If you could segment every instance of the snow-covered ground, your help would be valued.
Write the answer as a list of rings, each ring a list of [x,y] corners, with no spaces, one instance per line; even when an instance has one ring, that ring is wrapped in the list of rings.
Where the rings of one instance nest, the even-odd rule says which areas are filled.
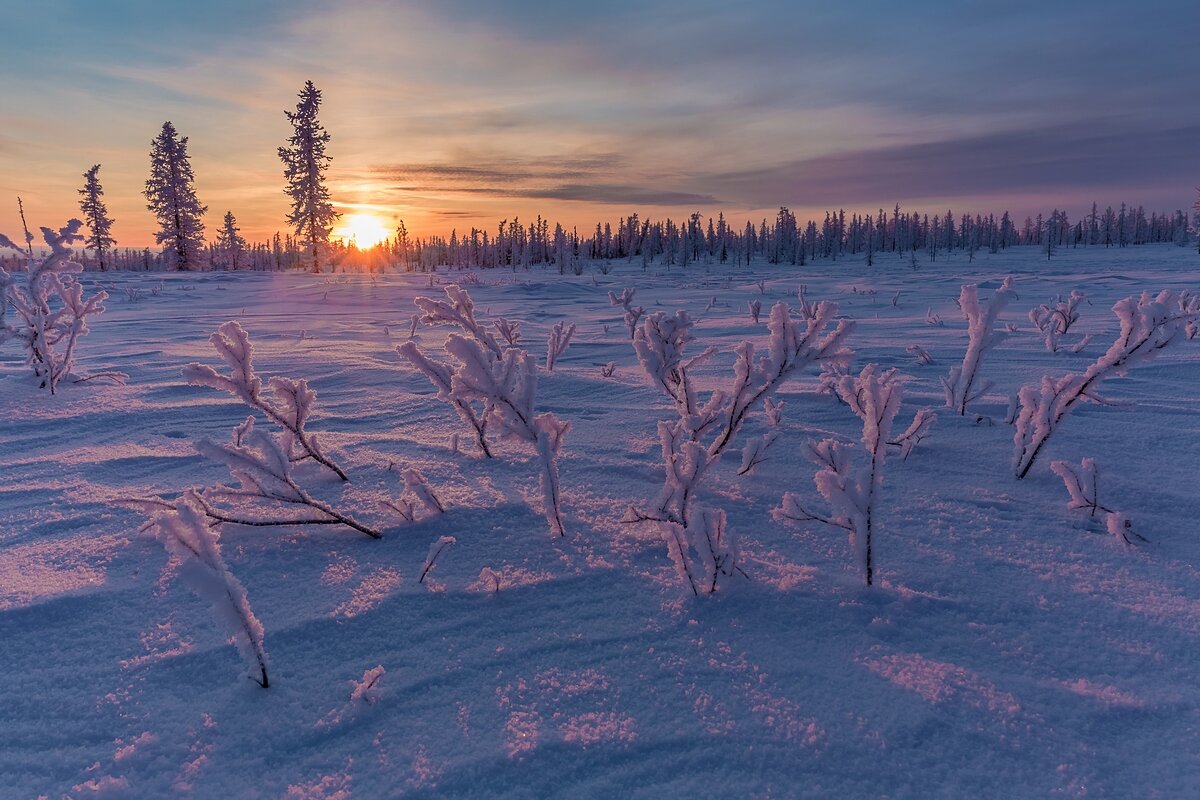
[[[237,797],[1194,797],[1200,795],[1200,340],[1178,344],[1105,390],[1136,408],[1084,406],[1070,416],[1026,481],[1011,476],[1012,428],[1003,422],[1010,392],[1044,373],[1083,369],[1114,339],[1114,301],[1141,290],[1198,288],[1195,251],[1149,246],[1126,250],[1061,250],[1049,264],[1032,249],[910,266],[893,259],[743,268],[616,265],[611,275],[486,272],[469,289],[482,316],[523,320],[525,339],[540,356],[553,322],[578,322],[574,343],[539,385],[539,407],[573,423],[560,459],[566,539],[548,536],[532,455],[506,444],[492,461],[479,456],[461,422],[394,350],[407,339],[414,296],[443,293],[424,275],[199,274],[103,276],[114,296],[81,345],[80,369],[126,371],[129,385],[65,384],[54,399],[37,389],[11,344],[0,352],[0,797]],[[750,580],[729,581],[717,595],[696,598],[679,583],[656,528],[620,523],[627,506],[651,501],[662,483],[657,421],[674,413],[643,375],[609,291],[632,285],[647,311],[687,308],[699,319],[697,344],[721,349],[703,375],[726,383],[738,341],[766,342],[766,309],[804,283],[809,299],[833,299],[857,325],[849,341],[859,366],[872,361],[910,374],[899,425],[921,406],[939,409],[937,428],[906,460],[889,460],[875,543],[879,586],[864,588],[845,535],[817,524],[782,526],[770,517],[786,490],[821,506],[802,445],[830,435],[857,442],[861,423],[844,405],[818,393],[814,370],[785,385],[782,436],[756,475],[737,477],[739,445],[706,484],[704,503],[724,508],[742,543]],[[308,378],[319,395],[311,428],[352,477],[348,485],[308,465],[300,471],[320,495],[384,530],[379,542],[344,528],[223,528],[224,555],[263,623],[273,668],[271,689],[256,687],[210,612],[168,569],[165,552],[117,498],[167,495],[228,480],[225,470],[195,453],[194,439],[225,440],[248,411],[229,395],[186,384],[179,370],[187,362],[219,363],[207,337],[226,319],[239,319],[253,338],[260,374]],[[940,378],[963,357],[966,327],[954,304],[962,282],[978,282],[985,299],[1011,273],[1019,295],[1000,320],[1020,326],[982,365],[997,388],[961,418],[944,409]],[[1126,548],[1074,510],[1049,461],[1087,457],[1100,464],[1102,501],[1127,513],[1149,544]],[[1088,293],[1078,329],[1097,338],[1080,353],[1048,353],[1025,313],[1075,288]],[[380,503],[400,493],[402,468],[418,467],[450,507],[446,514],[407,524]],[[431,542],[455,536],[424,585],[417,581]],[[350,697],[368,669],[384,667],[367,700]],[[420,327],[419,345],[436,354],[447,329]],[[764,432],[761,411],[741,433],[744,442]],[[763,299],[763,324],[750,323],[749,300]],[[933,365],[916,366],[909,344],[929,351]]]

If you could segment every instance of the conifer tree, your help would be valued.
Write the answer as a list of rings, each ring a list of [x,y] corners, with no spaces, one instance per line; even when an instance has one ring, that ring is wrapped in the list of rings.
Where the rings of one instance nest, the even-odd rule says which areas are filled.
[[[203,248],[203,215],[208,209],[197,200],[193,185],[194,176],[187,151],[188,138],[179,136],[171,122],[167,120],[158,136],[152,141],[150,178],[146,181],[144,193],[148,201],[147,208],[155,214],[161,228],[155,235],[156,243],[161,244],[176,270],[189,270],[198,266]]]
[[[240,236],[240,229],[237,225],[236,219],[231,211],[227,211],[223,219],[223,227],[219,232],[216,247],[224,265],[235,270],[239,268],[240,257],[246,246],[246,240]]]
[[[1198,252],[1200,252],[1200,187],[1197,187],[1197,197],[1194,203],[1193,207],[1195,211],[1195,225],[1197,230],[1198,246]]]
[[[333,224],[340,215],[333,209],[325,183],[325,172],[331,159],[324,150],[331,137],[317,119],[322,93],[308,80],[299,95],[300,99],[295,112],[283,112],[294,128],[287,145],[279,148],[278,153],[284,165],[285,191],[292,200],[292,209],[288,216],[288,221],[311,254],[313,272],[320,272],[320,247],[327,243]]]
[[[84,240],[85,248],[92,249],[96,256],[99,270],[103,271],[107,269],[105,254],[117,241],[111,236],[111,228],[114,222],[108,215],[106,205],[103,200],[103,189],[98,179],[99,163],[84,173],[85,183],[83,188],[77,191],[81,196],[80,207],[91,233]]]

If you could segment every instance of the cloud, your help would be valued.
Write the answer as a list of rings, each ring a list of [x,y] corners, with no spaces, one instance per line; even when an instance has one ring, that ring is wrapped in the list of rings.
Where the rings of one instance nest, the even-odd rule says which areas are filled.
[[[556,186],[526,191],[522,196],[533,198],[572,201],[585,201],[603,204],[624,205],[689,206],[694,205],[711,205],[721,203],[718,199],[710,195],[678,191],[650,189],[641,187],[615,184],[562,184]]]
[[[1049,190],[1086,190],[1115,185],[1159,186],[1182,182],[1180,176],[1200,173],[1200,154],[1194,146],[1200,139],[1200,125],[1144,130],[1111,121],[1051,126],[880,148],[846,151],[781,164],[777,167],[727,172],[699,178],[698,182],[751,207],[768,207],[782,204],[804,206],[835,205]]]
[[[505,157],[490,159],[487,164],[407,163],[377,165],[370,170],[377,176],[397,181],[419,179],[436,182],[441,185],[462,188],[498,183],[513,184],[539,180],[580,178],[594,175],[603,170],[620,166],[620,159],[614,153],[583,157],[547,158],[534,160]]]
[[[449,163],[427,164],[414,163],[378,165],[371,170],[375,177],[394,182],[389,188],[394,191],[426,194],[453,195],[476,195],[545,200],[574,201],[613,205],[666,206],[712,205],[720,201],[709,194],[666,187],[650,187],[612,180],[611,176],[625,172],[623,159],[614,154],[597,154],[587,156],[532,159],[501,157],[485,164],[467,163]]]

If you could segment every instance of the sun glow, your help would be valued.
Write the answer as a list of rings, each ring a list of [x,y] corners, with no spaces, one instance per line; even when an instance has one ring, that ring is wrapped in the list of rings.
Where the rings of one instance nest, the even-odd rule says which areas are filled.
[[[360,213],[347,215],[343,217],[340,224],[333,232],[334,236],[348,243],[353,242],[361,249],[370,248],[391,238],[392,232],[382,219],[373,215]]]

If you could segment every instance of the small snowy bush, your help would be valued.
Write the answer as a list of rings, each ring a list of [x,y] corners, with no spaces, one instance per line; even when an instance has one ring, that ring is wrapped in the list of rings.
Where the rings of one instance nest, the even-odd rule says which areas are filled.
[[[1051,463],[1051,470],[1062,479],[1071,499],[1068,505],[1070,509],[1087,511],[1089,518],[1095,519],[1102,512],[1105,520],[1105,529],[1115,538],[1127,545],[1133,544],[1135,539],[1144,542],[1145,538],[1133,531],[1129,519],[1120,512],[1100,504],[1098,497],[1098,469],[1094,460],[1085,457],[1077,467],[1065,461],[1057,460]]]
[[[430,573],[434,567],[438,559],[445,550],[456,543],[455,537],[449,536],[442,536],[430,546],[418,583],[423,584],[426,578]]]
[[[1013,280],[1010,276],[993,295],[990,301],[985,303],[979,299],[978,287],[972,284],[962,285],[958,303],[968,323],[968,345],[961,365],[953,368],[947,377],[942,379],[946,397],[946,405],[960,415],[964,415],[967,404],[977,399],[989,390],[993,384],[989,381],[977,386],[978,374],[984,355],[998,344],[1004,337],[1003,333],[994,329],[999,315],[1016,295],[1013,285]]]
[[[82,265],[72,260],[71,244],[84,238],[78,232],[83,223],[77,219],[73,219],[57,232],[45,227],[40,230],[51,253],[35,265],[30,261],[26,268],[26,279],[22,287],[16,277],[0,267],[0,344],[8,337],[19,341],[24,348],[27,362],[41,382],[40,387],[56,394],[60,382],[74,372],[77,341],[88,333],[88,318],[103,313],[107,292],[101,291],[85,299],[82,287],[74,276],[83,270]],[[123,382],[126,376],[115,371],[79,378],[76,382],[101,377]],[[25,253],[24,249],[0,233],[0,248],[6,247]],[[9,307],[15,312],[15,324],[6,321]]]
[[[209,488],[195,494],[196,499],[207,515],[214,521],[261,527],[269,526],[316,525],[344,525],[375,539],[382,538],[380,533],[315,497],[299,483],[293,472],[294,458],[289,457],[287,447],[265,432],[255,430],[253,416],[234,429],[232,441],[226,445],[204,440],[197,441],[196,447],[201,454],[225,464],[238,485],[234,487],[221,486]]]
[[[1079,319],[1078,307],[1084,298],[1084,293],[1077,291],[1072,291],[1067,299],[1059,297],[1052,301],[1052,304],[1042,304],[1029,311],[1029,319],[1043,336],[1047,350],[1051,352],[1059,352],[1062,338]],[[1092,337],[1086,336],[1070,348],[1072,352],[1077,352],[1090,343]]]
[[[679,577],[695,593],[716,591],[720,577],[738,573],[736,540],[726,531],[724,511],[694,507],[705,475],[733,443],[747,416],[789,378],[810,365],[834,361],[847,363],[851,353],[842,346],[852,326],[848,321],[835,322],[837,305],[823,301],[810,308],[811,316],[801,320],[793,318],[787,305],[781,302],[772,307],[767,325],[770,335],[766,352],[756,355],[754,345],[746,340],[738,346],[732,381],[726,389],[716,389],[702,402],[697,392],[693,372],[716,352],[712,347],[689,359],[685,354],[695,324],[685,310],[669,316],[659,311],[644,319],[632,342],[639,361],[650,380],[673,402],[677,418],[658,422],[665,478],[663,488],[649,510],[630,508],[624,522],[657,522]]]
[[[610,291],[608,297],[612,306],[621,306],[624,311],[624,322],[633,340],[640,320],[645,312],[644,307],[632,305],[636,290],[626,287],[619,296]]]
[[[558,454],[570,424],[549,413],[536,413],[537,366],[535,358],[525,350],[515,346],[502,348],[494,337],[476,319],[473,302],[467,292],[456,284],[445,287],[447,300],[419,297],[414,300],[423,313],[421,321],[428,325],[449,324],[457,326],[466,334],[450,333],[443,348],[452,362],[438,362],[423,354],[415,342],[409,341],[399,347],[398,352],[427,377],[438,391],[438,396],[452,405],[464,421],[470,424],[485,455],[491,456],[487,435],[489,425],[505,436],[525,443],[537,456],[541,467],[542,511],[553,535],[564,536],[565,531],[561,517]]]
[[[430,515],[436,515],[444,513],[445,507],[420,472],[414,469],[406,469],[403,476],[405,488],[400,498],[395,502],[386,502],[385,505],[398,513],[408,522],[413,522],[416,518],[416,510],[418,505],[424,507]]]
[[[576,324],[565,325],[567,324],[560,322],[553,326],[548,337],[546,361],[546,368],[548,372],[553,372],[556,362],[566,351],[576,330]]]
[[[1108,351],[1081,373],[1069,373],[1057,379],[1045,374],[1039,384],[1024,385],[1018,392],[1019,409],[1015,421],[1014,444],[1014,470],[1018,479],[1026,476],[1046,443],[1065,417],[1081,402],[1112,404],[1096,392],[1099,386],[1107,378],[1125,375],[1130,368],[1147,362],[1172,343],[1195,336],[1200,315],[1200,298],[1185,292],[1164,290],[1155,296],[1145,293],[1120,300],[1112,308],[1120,323],[1120,332]]]
[[[268,661],[264,645],[264,629],[251,607],[244,587],[229,570],[221,554],[218,529],[211,526],[197,495],[189,490],[168,509],[161,509],[153,518],[149,526],[172,558],[180,561],[180,575],[197,595],[211,604],[216,620],[229,634],[254,675],[253,679],[264,688],[269,688]]]
[[[863,571],[867,585],[873,585],[875,567],[873,542],[878,526],[878,497],[882,484],[888,444],[900,444],[906,456],[912,446],[904,444],[918,438],[916,431],[928,431],[937,417],[927,410],[920,411],[899,442],[891,439],[891,429],[902,400],[902,381],[894,369],[880,372],[876,364],[867,364],[857,377],[846,376],[837,386],[839,396],[863,422],[861,442],[869,457],[867,465],[856,468],[852,462],[850,448],[834,439],[827,439],[810,448],[809,455],[821,468],[814,478],[818,490],[831,508],[828,516],[809,511],[794,493],[785,493],[781,507],[772,510],[777,520],[815,521],[847,531],[855,556]]]
[[[748,310],[752,323],[759,325],[762,308],[761,300],[753,299],[748,302]]]
[[[207,365],[193,363],[184,367],[183,374],[190,384],[209,387],[228,392],[249,406],[260,411],[282,430],[282,446],[291,461],[311,459],[331,470],[342,480],[349,480],[344,471],[323,453],[316,437],[305,430],[317,394],[310,389],[306,380],[296,380],[275,376],[267,382],[268,394],[263,393],[262,381],[255,372],[252,359],[253,349],[248,334],[237,320],[224,323],[209,339],[229,368],[229,375],[222,375]]]

